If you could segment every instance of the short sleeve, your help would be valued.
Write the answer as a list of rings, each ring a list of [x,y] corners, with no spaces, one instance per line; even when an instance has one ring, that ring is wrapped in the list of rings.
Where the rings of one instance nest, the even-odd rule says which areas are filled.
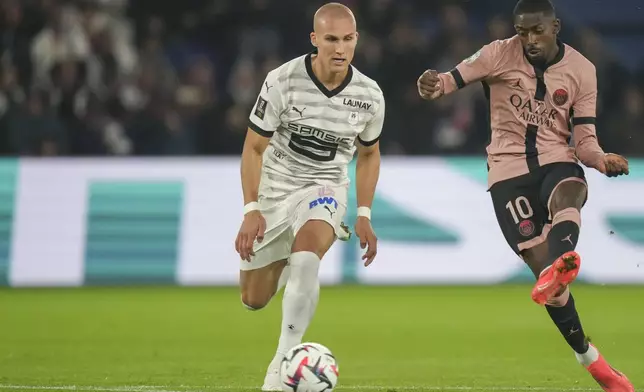
[[[384,122],[385,116],[385,102],[384,97],[381,92],[379,99],[378,106],[375,114],[366,125],[364,130],[359,134],[358,139],[361,144],[365,146],[370,146],[374,144],[379,140],[382,130]]]
[[[282,86],[278,84],[278,70],[273,70],[267,74],[256,102],[251,111],[249,118],[249,128],[261,135],[270,138],[280,125],[280,116],[283,111],[284,106],[283,101]]]

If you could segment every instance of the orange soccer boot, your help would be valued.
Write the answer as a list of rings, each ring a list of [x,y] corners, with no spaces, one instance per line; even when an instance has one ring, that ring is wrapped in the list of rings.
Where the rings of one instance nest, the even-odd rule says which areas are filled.
[[[561,293],[565,288],[575,280],[579,272],[581,261],[579,254],[574,251],[569,251],[561,256],[549,267],[542,271],[537,282],[534,287],[531,294],[533,301],[541,305],[545,305],[547,301]]]
[[[593,345],[590,344],[589,353],[584,355],[576,354],[578,360],[589,372],[605,392],[635,392],[634,386],[632,384],[625,375],[612,367],[597,350]],[[590,357],[595,356],[596,358],[590,365],[586,365],[584,359]]]

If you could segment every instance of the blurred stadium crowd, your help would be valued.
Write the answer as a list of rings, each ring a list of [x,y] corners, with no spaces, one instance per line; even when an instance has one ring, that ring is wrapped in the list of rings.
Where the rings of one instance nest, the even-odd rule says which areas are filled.
[[[0,0],[0,154],[28,156],[219,155],[240,153],[250,111],[266,73],[283,62],[312,50],[308,36],[312,26],[312,15],[322,1],[274,0]],[[431,105],[418,99],[415,82],[419,74],[428,67],[446,71],[490,40],[513,36],[511,19],[512,1],[489,2],[401,0],[358,0],[342,1],[355,11],[361,35],[354,65],[380,83],[387,100],[387,117],[381,145],[385,154],[482,154],[487,141],[486,105],[478,85]],[[631,156],[644,155],[644,67],[639,71],[622,66],[603,44],[600,36],[587,28],[567,28],[565,24],[563,38],[596,63],[600,87],[599,124],[600,141],[606,149]]]

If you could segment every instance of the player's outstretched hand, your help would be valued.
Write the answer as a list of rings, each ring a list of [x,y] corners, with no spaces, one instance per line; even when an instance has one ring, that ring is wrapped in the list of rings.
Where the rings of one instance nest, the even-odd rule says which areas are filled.
[[[355,232],[359,239],[361,248],[364,249],[367,247],[366,253],[362,256],[362,260],[365,260],[364,265],[367,266],[371,264],[375,257],[377,253],[377,238],[374,232],[369,219],[365,217],[359,216],[357,219],[355,227]]]
[[[235,246],[236,250],[242,259],[250,262],[250,256],[254,256],[253,247],[254,240],[257,238],[257,242],[262,242],[266,227],[266,223],[264,218],[259,211],[255,210],[250,212],[245,215],[240,230],[236,239]]]
[[[624,174],[629,175],[629,167],[627,159],[622,156],[616,154],[608,153],[605,157],[598,170],[604,174],[609,177],[614,177],[619,176]]]
[[[436,98],[438,96],[440,89],[440,79],[437,71],[433,70],[427,70],[418,78],[417,82],[418,92],[422,98],[428,100]]]

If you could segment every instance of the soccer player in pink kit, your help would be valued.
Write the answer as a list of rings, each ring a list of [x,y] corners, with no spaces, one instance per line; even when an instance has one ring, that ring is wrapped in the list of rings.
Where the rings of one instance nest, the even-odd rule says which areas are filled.
[[[587,198],[587,186],[583,170],[578,161],[611,177],[628,173],[628,161],[619,155],[604,153],[598,143],[595,130],[597,90],[596,70],[593,64],[577,51],[559,40],[560,23],[550,0],[519,0],[514,11],[514,23],[517,34],[512,38],[491,42],[446,74],[427,69],[416,82],[422,99],[433,100],[480,81],[490,104],[491,141],[488,147],[488,186],[500,227],[509,245],[527,264],[538,279],[532,291],[532,299],[544,307],[582,364],[606,392],[632,392],[634,388],[625,375],[611,367],[585,335],[568,286],[577,276],[581,262],[579,254],[574,251],[580,231],[580,212]],[[572,137],[575,146],[569,145]]]

